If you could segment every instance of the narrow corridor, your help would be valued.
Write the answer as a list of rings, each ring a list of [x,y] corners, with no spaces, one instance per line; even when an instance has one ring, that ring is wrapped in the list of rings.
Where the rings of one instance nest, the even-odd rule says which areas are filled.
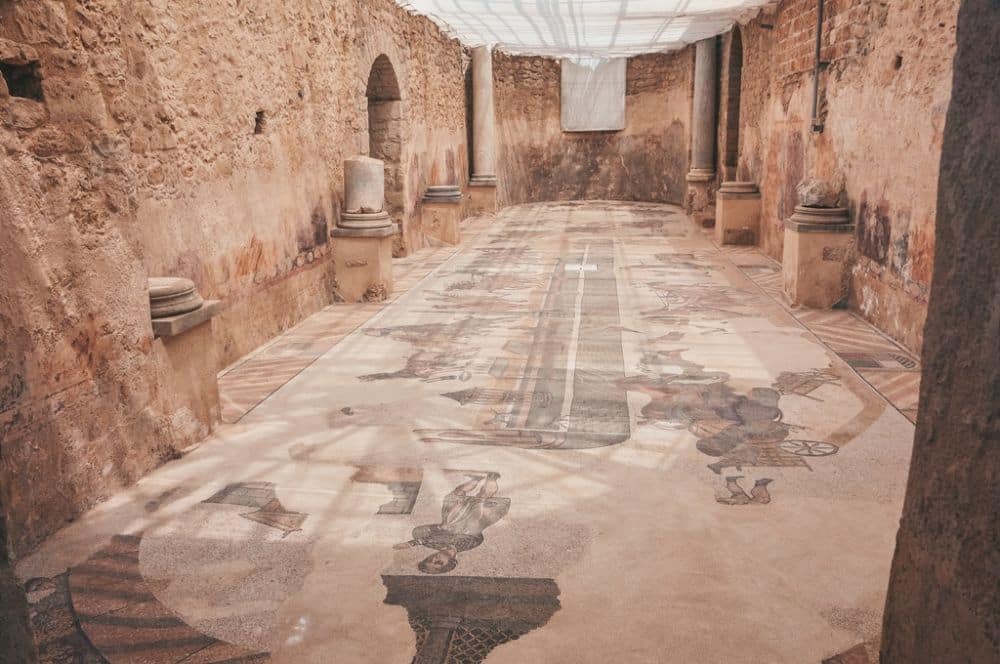
[[[819,662],[877,635],[905,485],[919,368],[913,357],[847,312],[823,312],[822,320],[790,311],[775,298],[775,265],[753,250],[720,250],[677,208],[665,205],[592,202],[518,206],[466,231],[467,240],[389,303],[357,327],[334,335],[312,322],[323,343],[296,337],[307,357],[266,390],[267,362],[241,386],[238,366],[223,383],[224,389],[258,396],[236,408],[235,420],[191,453],[160,468],[56,535],[17,566],[35,601],[51,610],[53,631],[74,615],[87,645],[113,663],[230,661],[420,663]],[[316,315],[333,321],[337,306]]]

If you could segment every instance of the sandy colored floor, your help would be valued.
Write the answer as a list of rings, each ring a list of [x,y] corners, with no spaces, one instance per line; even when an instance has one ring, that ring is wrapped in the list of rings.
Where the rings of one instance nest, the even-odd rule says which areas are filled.
[[[47,647],[79,648],[113,663],[246,661],[363,663],[745,663],[817,663],[877,634],[904,487],[913,428],[909,419],[871,386],[885,384],[890,401],[910,399],[914,359],[846,313],[790,312],[773,298],[774,265],[751,250],[719,250],[675,207],[643,204],[569,203],[510,208],[401,296],[287,378],[270,395],[191,454],[158,470],[55,536],[17,568],[49,633]]]

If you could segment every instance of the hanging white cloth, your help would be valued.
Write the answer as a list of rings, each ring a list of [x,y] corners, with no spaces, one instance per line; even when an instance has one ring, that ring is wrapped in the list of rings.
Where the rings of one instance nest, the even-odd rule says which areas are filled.
[[[737,20],[748,18],[774,0],[396,0],[400,6],[428,17],[467,46],[494,45],[509,53],[525,55],[543,55],[558,58],[611,58],[677,49],[693,42],[723,33]]]
[[[626,84],[627,62],[625,58],[607,59],[563,59],[561,63],[561,122],[563,131],[577,132],[586,131],[614,131],[624,129],[626,124]]]

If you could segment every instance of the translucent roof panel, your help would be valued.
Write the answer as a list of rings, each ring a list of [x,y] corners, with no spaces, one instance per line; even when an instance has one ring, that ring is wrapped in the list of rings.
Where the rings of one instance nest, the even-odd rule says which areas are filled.
[[[773,4],[773,0],[396,0],[402,7],[430,18],[444,30],[467,46],[494,45],[509,53],[574,58],[608,58],[677,49],[693,42],[725,32],[738,20],[750,17],[764,5]]]

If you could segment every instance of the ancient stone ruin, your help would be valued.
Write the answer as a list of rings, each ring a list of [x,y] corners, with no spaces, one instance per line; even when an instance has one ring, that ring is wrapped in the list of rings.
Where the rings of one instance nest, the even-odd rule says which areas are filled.
[[[1000,662],[1000,526],[998,522],[1000,289],[996,173],[1000,171],[1000,6],[993,0],[581,0],[334,0],[161,2],[0,0],[0,663],[304,662],[462,664],[478,662],[939,664]]]

